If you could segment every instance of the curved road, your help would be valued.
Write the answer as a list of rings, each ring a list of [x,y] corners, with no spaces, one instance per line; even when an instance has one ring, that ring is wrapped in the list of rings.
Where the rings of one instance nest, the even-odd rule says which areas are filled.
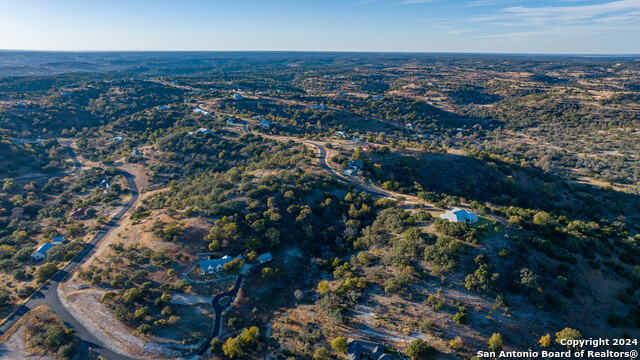
[[[58,316],[66,326],[75,329],[75,335],[82,341],[80,359],[86,358],[86,353],[89,347],[107,359],[132,359],[110,349],[71,314],[61,302],[57,291],[60,284],[68,280],[74,271],[86,261],[95,250],[97,246],[104,238],[121,220],[137,200],[139,195],[138,190],[132,175],[126,171],[120,170],[126,179],[132,194],[131,199],[125,203],[123,207],[94,237],[68,264],[51,278],[22,305],[7,318],[0,326],[0,335],[4,334],[27,312],[41,304],[47,304]],[[71,147],[67,145],[70,156],[78,171],[82,166]]]
[[[211,303],[215,313],[214,327],[210,336],[204,343],[200,349],[197,354],[201,356],[204,355],[209,348],[210,347],[210,343],[214,338],[218,337],[221,329],[222,313],[225,310],[230,306],[238,292],[240,288],[243,278],[243,274],[239,274],[234,287],[230,290],[226,292],[218,294],[212,299]],[[226,306],[221,305],[219,301],[226,297],[230,297],[229,301]]]
[[[318,149],[321,159],[319,163],[321,168],[325,170],[336,180],[344,184],[352,185],[359,190],[370,194],[376,197],[389,198],[394,198],[395,194],[372,186],[361,183],[353,179],[343,176],[330,167],[328,161],[326,148],[321,144],[307,140],[303,140],[296,138],[286,138],[292,141],[309,145]],[[242,132],[248,134],[254,134],[248,127],[248,119],[242,119],[243,122],[242,127]],[[259,134],[258,135],[269,138],[269,135]]]

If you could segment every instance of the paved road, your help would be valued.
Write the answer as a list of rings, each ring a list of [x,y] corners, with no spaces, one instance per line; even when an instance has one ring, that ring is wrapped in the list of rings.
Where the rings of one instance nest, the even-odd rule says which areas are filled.
[[[376,197],[391,198],[395,196],[393,193],[364,184],[361,183],[355,180],[340,174],[328,165],[328,158],[326,149],[324,145],[309,141],[307,141],[295,138],[290,138],[290,140],[312,146],[318,149],[320,158],[320,167],[325,170],[335,179],[342,183],[352,185],[359,190],[370,194]],[[243,133],[252,133],[248,127],[248,120],[243,119],[242,130]],[[261,134],[259,135],[263,136],[265,135]]]
[[[230,306],[238,292],[240,288],[242,282],[243,274],[239,274],[233,289],[223,293],[218,294],[213,298],[211,303],[213,308],[215,312],[215,317],[213,330],[209,338],[207,339],[198,352],[198,355],[202,356],[206,353],[210,346],[210,342],[215,338],[219,336],[221,328],[222,322],[222,312]],[[220,300],[226,297],[230,297],[226,306],[220,304]]]
[[[122,208],[94,237],[68,264],[50,279],[21,306],[0,325],[0,335],[4,334],[27,312],[41,304],[46,304],[54,311],[67,327],[75,329],[75,334],[82,342],[80,359],[85,359],[89,347],[107,359],[132,359],[108,348],[101,340],[97,338],[78,321],[66,308],[60,301],[57,291],[59,285],[67,280],[77,268],[85,262],[95,250],[97,246],[104,238],[120,221],[138,199],[138,190],[132,175],[125,171],[121,171],[126,179],[132,194],[130,200],[126,202]],[[71,157],[77,169],[82,167],[72,148],[67,145]]]
[[[393,197],[393,194],[377,188],[360,183],[355,180],[349,178],[340,174],[330,167],[328,163],[327,154],[326,148],[322,145],[317,144],[312,142],[303,142],[316,147],[319,151],[321,160],[320,161],[320,166],[325,170],[333,177],[340,182],[354,185],[356,189],[365,192],[377,197],[382,197],[386,198]]]

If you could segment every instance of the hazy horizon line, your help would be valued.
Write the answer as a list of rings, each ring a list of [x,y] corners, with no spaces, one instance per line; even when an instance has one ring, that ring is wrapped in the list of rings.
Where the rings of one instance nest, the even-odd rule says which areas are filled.
[[[613,57],[617,56],[624,57],[629,57],[640,56],[640,53],[546,53],[542,52],[538,53],[522,52],[479,52],[457,51],[385,51],[363,50],[74,50],[58,50],[24,49],[0,49],[0,52],[16,52],[39,53],[325,53],[348,54],[352,53],[359,54],[444,54],[467,55],[516,55],[529,56],[533,55],[544,56],[568,56],[591,57]]]

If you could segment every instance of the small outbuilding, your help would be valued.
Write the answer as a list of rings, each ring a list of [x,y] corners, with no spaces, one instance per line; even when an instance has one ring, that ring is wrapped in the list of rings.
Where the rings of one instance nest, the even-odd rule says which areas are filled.
[[[266,254],[259,255],[258,258],[259,263],[262,264],[272,261],[273,261],[273,256],[269,253],[264,253]]]

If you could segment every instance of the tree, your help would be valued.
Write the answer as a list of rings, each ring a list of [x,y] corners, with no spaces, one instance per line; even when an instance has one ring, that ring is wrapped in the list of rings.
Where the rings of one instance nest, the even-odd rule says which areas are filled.
[[[502,339],[501,334],[497,333],[495,333],[490,337],[489,341],[489,345],[488,347],[489,351],[493,352],[497,352],[501,350],[503,346],[503,342]]]
[[[340,353],[345,353],[346,355],[347,347],[347,339],[344,337],[337,337],[331,341],[331,346],[333,350]]]
[[[411,358],[413,360],[425,360],[433,358],[436,352],[435,348],[434,348],[426,341],[422,339],[416,339],[411,342],[409,347],[407,353]]]
[[[45,263],[36,270],[35,274],[37,282],[41,283],[44,282],[52,276],[58,271],[58,269],[56,265],[52,263]]]
[[[258,255],[257,252],[253,251],[246,255],[246,259],[248,263],[253,263],[258,259]]]
[[[328,349],[326,347],[322,346],[321,346],[314,352],[313,357],[312,355],[313,360],[326,360],[330,359],[330,353]]]
[[[140,334],[144,335],[149,333],[151,331],[151,327],[150,326],[146,324],[142,324],[137,328],[137,332]]]
[[[540,338],[539,343],[541,346],[546,348],[550,346],[551,344],[551,336],[550,334],[546,334]]]
[[[275,271],[271,268],[269,267],[265,267],[267,268],[262,269],[261,274],[262,278],[272,280],[270,279],[274,279],[276,275]]]
[[[562,340],[576,340],[583,339],[583,335],[577,330],[568,327],[557,333],[556,334],[556,338],[555,342],[559,344],[562,344]],[[571,346],[566,345],[567,349],[573,347]]]
[[[325,294],[330,291],[330,286],[328,282],[329,281],[323,280],[318,285],[318,292],[321,294]]]
[[[254,326],[247,329],[244,329],[241,335],[239,336],[245,348],[249,346],[249,347],[255,345],[256,341],[258,340],[259,334],[259,330],[258,328]]]
[[[6,291],[2,290],[4,291],[0,291],[0,307],[2,307],[10,303],[10,297],[9,295]]]
[[[208,246],[209,250],[212,252],[218,251],[220,248],[220,242],[217,240],[213,240]]]
[[[538,211],[533,217],[533,223],[539,226],[546,226],[552,223],[554,221],[553,220],[549,213],[548,213],[544,211]]]
[[[234,338],[230,338],[226,341],[222,347],[224,354],[230,358],[241,357],[245,355],[245,353],[242,347],[242,343],[239,337]]]
[[[223,267],[223,271],[238,271],[244,265],[244,261],[240,258],[237,258],[233,260],[224,264]]]

